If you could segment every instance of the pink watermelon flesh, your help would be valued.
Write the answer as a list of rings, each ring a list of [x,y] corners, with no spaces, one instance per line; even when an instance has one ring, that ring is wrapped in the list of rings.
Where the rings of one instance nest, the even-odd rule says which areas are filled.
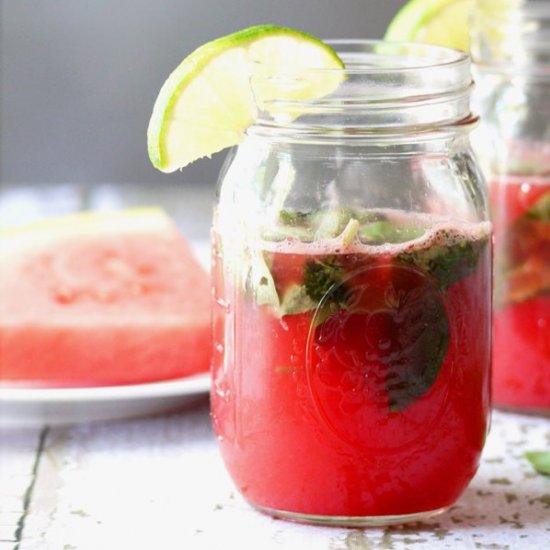
[[[84,386],[134,384],[183,377],[208,370],[211,350],[209,277],[193,256],[188,244],[167,217],[161,216],[157,223],[144,223],[143,229],[136,228],[104,231],[61,231],[53,238],[19,238],[19,247],[9,240],[0,243],[0,380],[1,385]]]

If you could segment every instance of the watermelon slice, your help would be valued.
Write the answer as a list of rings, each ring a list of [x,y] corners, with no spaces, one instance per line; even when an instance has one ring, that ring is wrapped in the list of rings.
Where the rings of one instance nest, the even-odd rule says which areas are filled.
[[[145,208],[106,213],[87,213],[70,216],[0,233],[0,383],[4,386],[87,386],[133,384],[183,377],[208,370],[211,346],[209,277],[193,256],[191,249],[168,216],[160,209]]]

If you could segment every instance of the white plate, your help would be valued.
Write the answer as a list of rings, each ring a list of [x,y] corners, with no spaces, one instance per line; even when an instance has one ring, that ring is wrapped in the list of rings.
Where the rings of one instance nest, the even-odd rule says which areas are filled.
[[[184,407],[204,397],[209,392],[210,382],[208,373],[187,378],[153,383],[121,386],[81,388],[0,388],[0,427],[36,427],[46,425],[59,425],[110,420],[124,419],[168,412]]]

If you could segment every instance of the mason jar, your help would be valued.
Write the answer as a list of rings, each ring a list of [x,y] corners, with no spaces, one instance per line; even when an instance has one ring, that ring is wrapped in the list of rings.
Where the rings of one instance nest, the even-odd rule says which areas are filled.
[[[331,42],[345,63],[346,70],[301,69],[298,74],[285,67],[251,63],[251,88],[260,100],[257,120],[242,143],[229,155],[221,175],[213,226],[214,361],[211,400],[213,422],[225,464],[238,490],[252,506],[273,516],[301,522],[353,526],[390,524],[423,519],[446,509],[456,501],[476,471],[487,431],[490,402],[491,234],[482,179],[470,147],[469,133],[477,121],[468,108],[471,85],[469,59],[460,52],[432,46],[343,40]],[[316,100],[302,101],[300,90],[322,86],[327,94]],[[266,99],[261,90],[276,88],[279,92]]]
[[[495,275],[493,361],[493,395],[496,406],[550,414],[550,2],[528,2],[519,7],[503,10],[481,2],[473,19],[472,53],[475,61],[476,79],[476,98],[482,121],[476,140],[479,144],[479,153],[488,174],[491,208],[495,234]]]

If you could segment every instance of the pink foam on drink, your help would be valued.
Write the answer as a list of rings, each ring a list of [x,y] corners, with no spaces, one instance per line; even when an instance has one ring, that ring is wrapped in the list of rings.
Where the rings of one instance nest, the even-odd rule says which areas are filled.
[[[404,220],[410,224],[412,219],[420,227],[425,227],[425,234],[402,243],[387,243],[376,245],[361,243],[356,236],[354,241],[346,245],[342,236],[330,239],[324,239],[311,242],[305,242],[290,237],[278,242],[268,241],[262,242],[261,248],[270,252],[314,255],[363,254],[371,256],[393,256],[414,251],[427,249],[433,246],[451,246],[462,241],[477,241],[485,238],[492,233],[492,225],[489,221],[479,222],[472,222],[461,220],[453,220],[429,214],[413,214],[391,210],[381,210],[380,213],[389,214],[393,220]]]

